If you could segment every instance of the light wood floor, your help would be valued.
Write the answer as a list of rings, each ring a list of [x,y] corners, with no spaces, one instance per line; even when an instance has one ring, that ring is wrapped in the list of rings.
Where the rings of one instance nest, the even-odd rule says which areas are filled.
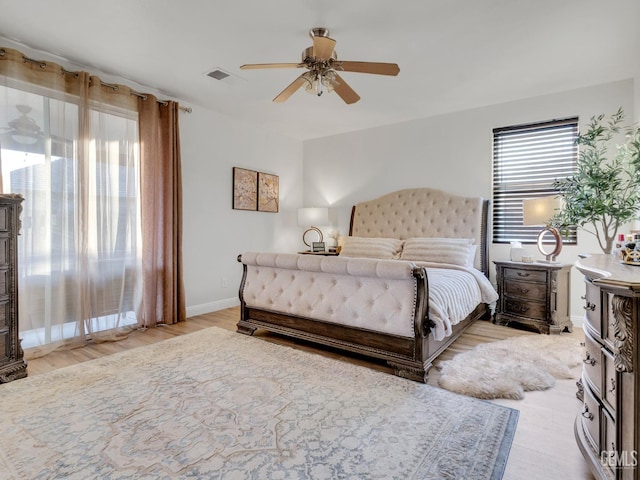
[[[573,435],[573,422],[581,406],[575,395],[575,380],[559,380],[551,390],[540,392],[527,392],[524,400],[495,400],[494,402],[520,411],[517,429],[504,476],[504,480],[549,480],[553,479],[572,480],[593,480],[579,451]],[[133,332],[127,339],[116,342],[93,344],[71,350],[54,352],[42,358],[29,358],[29,351],[24,352],[28,362],[28,375],[36,375],[129,349],[157,342],[168,338],[193,332],[213,326],[235,331],[235,325],[239,318],[239,308],[235,307],[204,315],[192,317],[178,324]],[[495,341],[514,336],[535,334],[512,328],[494,325],[486,321],[480,321],[471,326],[451,347],[439,357],[442,361],[482,343]],[[284,337],[258,330],[253,337],[387,372],[391,371],[386,365],[360,357],[316,347],[308,343],[290,340]],[[435,368],[430,371],[429,384],[436,386],[439,374]],[[574,329],[573,335],[581,335],[580,329]],[[579,370],[576,370],[576,381],[579,377]]]

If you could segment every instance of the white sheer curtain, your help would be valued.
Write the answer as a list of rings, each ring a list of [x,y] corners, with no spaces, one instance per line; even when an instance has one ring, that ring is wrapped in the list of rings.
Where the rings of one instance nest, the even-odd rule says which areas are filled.
[[[19,238],[19,323],[23,348],[40,347],[31,351],[31,357],[61,345],[82,343],[89,337],[96,341],[112,339],[138,323],[142,298],[140,203],[140,168],[137,113],[131,109],[94,101],[80,89],[80,95],[58,92],[30,83],[22,83],[0,75],[0,157],[3,193],[19,193],[24,196],[21,234]]]

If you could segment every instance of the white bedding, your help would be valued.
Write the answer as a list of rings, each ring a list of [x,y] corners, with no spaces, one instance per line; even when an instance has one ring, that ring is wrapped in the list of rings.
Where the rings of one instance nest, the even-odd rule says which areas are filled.
[[[432,330],[432,334],[435,340],[440,340],[452,334],[452,327],[467,317],[480,302],[490,304],[498,299],[497,293],[487,278],[477,269],[448,264],[416,262],[420,266],[426,267],[429,286],[429,317],[435,324]]]

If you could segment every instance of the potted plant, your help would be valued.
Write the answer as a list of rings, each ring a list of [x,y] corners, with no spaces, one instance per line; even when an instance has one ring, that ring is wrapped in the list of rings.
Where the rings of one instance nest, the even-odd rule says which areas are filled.
[[[552,223],[559,227],[576,226],[596,236],[603,253],[611,253],[617,232],[622,225],[638,217],[640,202],[640,128],[636,126],[623,126],[624,114],[621,107],[616,113],[607,117],[603,114],[591,118],[585,133],[579,134],[576,140],[579,150],[576,173],[566,178],[555,180],[554,187],[564,200],[562,210],[554,216]],[[625,143],[613,145],[614,138],[622,134],[625,134]]]

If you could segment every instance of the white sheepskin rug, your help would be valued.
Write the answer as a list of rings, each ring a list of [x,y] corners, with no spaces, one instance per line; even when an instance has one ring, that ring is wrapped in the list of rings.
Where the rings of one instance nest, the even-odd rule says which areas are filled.
[[[435,367],[442,373],[439,382],[440,387],[458,393],[483,399],[503,398],[514,399],[522,399],[525,391],[544,390],[553,386],[556,379],[570,379],[579,377],[580,371],[575,368],[583,363],[584,347],[579,343],[583,340],[578,336],[569,334],[549,335],[540,334],[515,337],[495,342],[478,345],[472,350],[458,354],[451,360],[441,362]]]

